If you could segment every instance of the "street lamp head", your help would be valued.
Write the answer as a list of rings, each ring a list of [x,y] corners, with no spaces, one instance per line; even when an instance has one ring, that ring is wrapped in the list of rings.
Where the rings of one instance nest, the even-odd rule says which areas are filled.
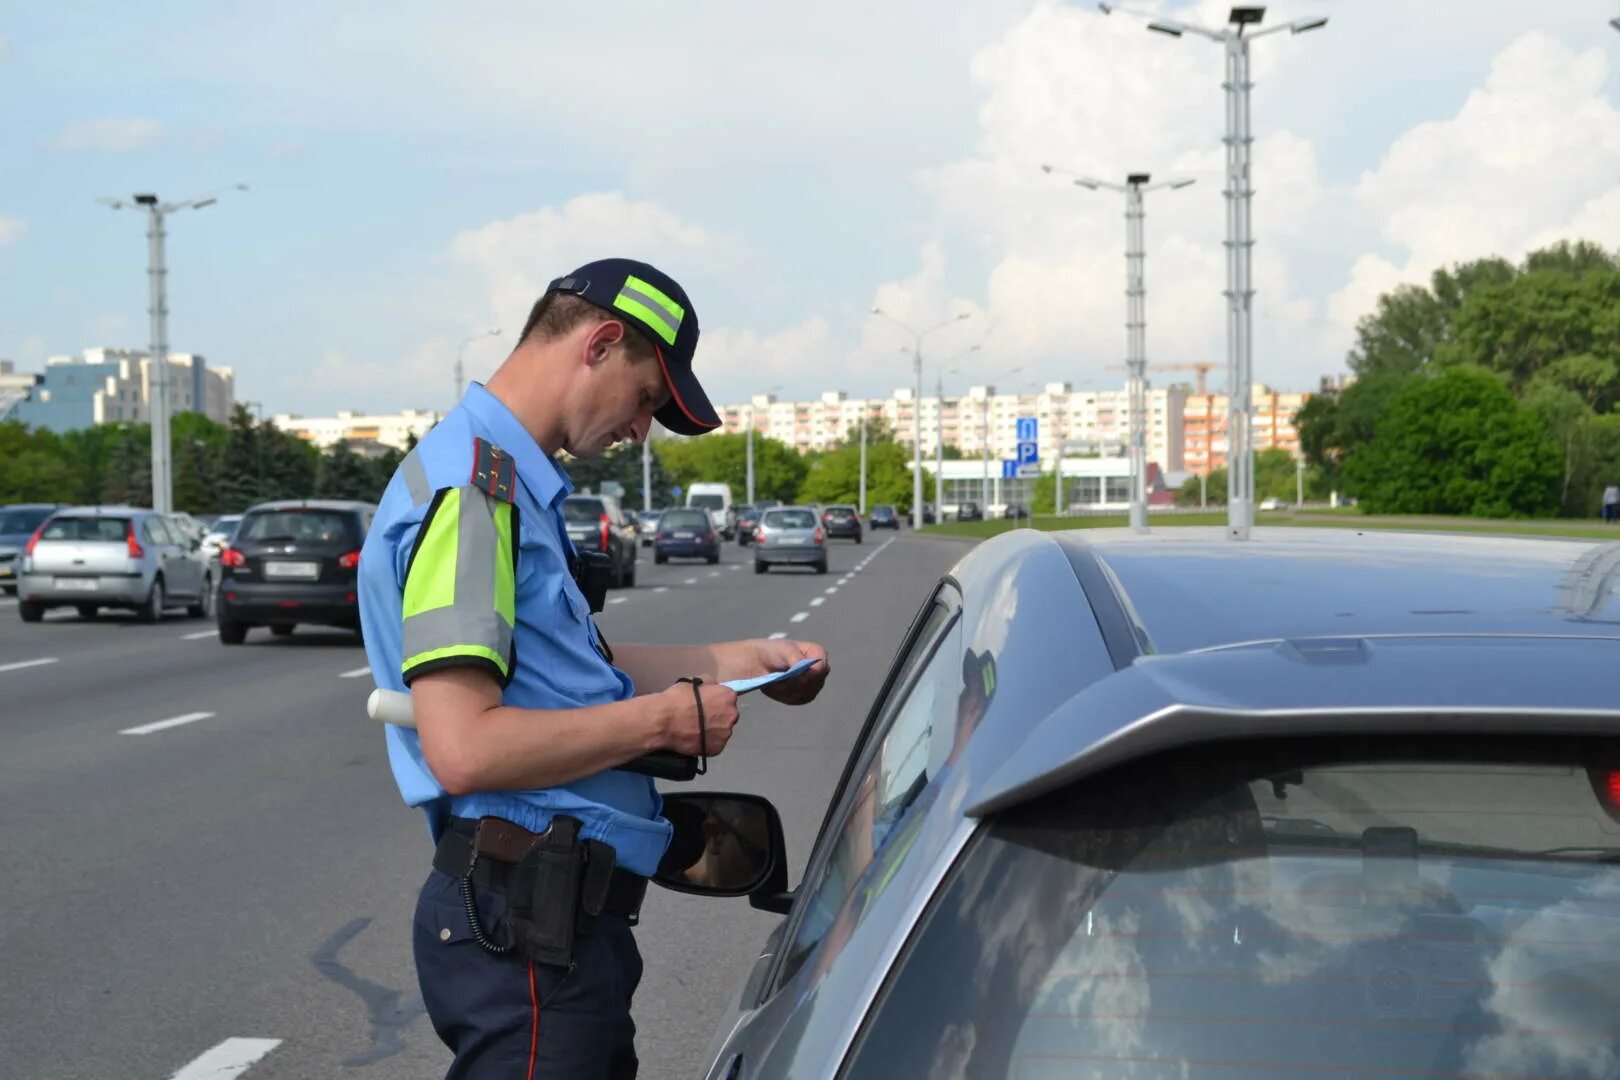
[[[1265,5],[1240,5],[1231,7],[1228,22],[1241,28],[1247,26],[1260,24],[1263,20],[1266,9]]]
[[[1170,190],[1175,190],[1191,186],[1196,182],[1195,179],[1189,178],[1173,181],[1169,184]]]
[[[1317,17],[1298,20],[1290,24],[1291,32],[1295,35],[1324,27],[1328,22],[1328,17]]]
[[[957,321],[965,320],[971,317],[972,312],[962,312],[956,316]]]
[[[1102,0],[1099,0],[1098,7],[1101,12],[1106,15],[1112,14],[1114,10],[1113,5]]]
[[[879,306],[874,306],[870,309],[870,313],[876,315],[883,315],[884,313]]]
[[[1049,164],[1042,164],[1040,167],[1042,171],[1048,174],[1052,174],[1054,171],[1054,167]]]
[[[218,198],[212,197],[207,197],[190,203],[191,208],[200,209],[215,204]]]
[[[158,200],[156,194],[137,194],[132,197],[134,203],[145,206],[151,206],[156,204]]]
[[[1179,38],[1183,35],[1183,31],[1175,25],[1155,21],[1149,23],[1147,27],[1148,30]]]
[[[1151,174],[1147,173],[1132,173],[1127,176],[1127,184],[1136,186],[1145,185],[1151,181]]]
[[[1088,190],[1094,191],[1098,190],[1100,186],[1097,181],[1088,179],[1075,179],[1074,184]]]

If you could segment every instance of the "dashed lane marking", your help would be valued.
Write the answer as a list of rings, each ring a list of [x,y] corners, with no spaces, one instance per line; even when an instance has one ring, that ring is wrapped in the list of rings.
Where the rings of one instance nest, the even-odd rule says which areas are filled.
[[[786,632],[777,631],[779,632],[774,632],[769,635],[769,639],[783,639],[787,637]]]
[[[211,718],[217,714],[210,712],[196,712],[122,730],[118,734],[131,735],[145,735]],[[197,1075],[214,1075],[198,1073]],[[237,1075],[233,1073],[223,1075]]]
[[[196,632],[180,635],[181,640],[198,640],[217,636],[217,630],[211,630]]]
[[[826,598],[824,596],[814,598],[809,601],[810,606],[815,607],[820,606],[825,603]]]
[[[697,584],[698,580],[696,577],[684,580],[683,584],[688,586]]]
[[[664,593],[668,591],[668,586],[658,586],[653,589],[653,593]]]
[[[824,592],[828,595],[832,595],[838,593],[838,586],[828,587]]]
[[[30,660],[4,664],[0,664],[0,673],[49,665],[57,663],[59,658],[39,658]]]
[[[733,564],[728,568],[733,571],[738,571],[742,569],[742,564]]]
[[[707,575],[711,578],[715,578],[720,576],[720,571],[712,571]]]
[[[790,622],[797,623],[807,620],[809,613],[802,611],[796,613],[790,618]]]
[[[359,678],[371,675],[371,669],[369,665],[346,671],[341,673],[339,677],[347,679]]]
[[[628,598],[623,596],[609,599],[608,604],[621,604],[626,602]]]
[[[241,1075],[281,1044],[282,1040],[257,1038],[230,1038],[212,1048],[173,1074],[170,1080],[232,1080]]]

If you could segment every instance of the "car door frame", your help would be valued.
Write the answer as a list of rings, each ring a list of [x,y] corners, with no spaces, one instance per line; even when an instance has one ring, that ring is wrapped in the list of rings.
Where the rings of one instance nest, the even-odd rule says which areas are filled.
[[[185,597],[192,589],[184,579],[183,570],[176,566],[181,546],[175,541],[175,535],[161,513],[152,512],[136,518],[143,539],[154,548],[157,564],[157,573],[163,577],[165,595]]]
[[[177,560],[184,565],[187,579],[184,591],[186,595],[200,597],[205,590],[208,570],[207,560],[202,554],[200,537],[194,538],[191,531],[183,526],[175,515],[160,515],[171,537],[175,538],[178,551]]]

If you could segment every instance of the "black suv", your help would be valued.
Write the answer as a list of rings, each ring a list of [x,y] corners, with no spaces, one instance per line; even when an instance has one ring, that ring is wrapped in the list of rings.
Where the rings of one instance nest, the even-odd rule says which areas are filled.
[[[609,555],[612,585],[623,587],[635,586],[636,580],[636,563],[639,550],[638,528],[626,515],[616,497],[605,495],[573,495],[564,500],[563,511],[567,532],[578,552],[600,552]]]
[[[860,516],[853,506],[843,505],[830,505],[824,509],[821,519],[828,539],[837,538],[853,539],[858,545],[862,542],[862,524]]]
[[[377,508],[371,503],[330,500],[288,500],[257,505],[246,512],[229,545],[220,552],[221,581],[217,607],[219,638],[226,645],[241,644],[252,626],[268,626],[276,636],[289,636],[298,624],[335,626],[360,631],[356,581],[361,549]]]

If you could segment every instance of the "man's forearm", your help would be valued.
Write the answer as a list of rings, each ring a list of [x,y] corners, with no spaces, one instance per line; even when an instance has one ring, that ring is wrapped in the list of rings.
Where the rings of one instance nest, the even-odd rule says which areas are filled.
[[[679,678],[697,676],[709,682],[741,676],[723,671],[719,645],[647,645],[627,644],[614,647],[614,664],[630,676],[638,695],[659,692],[674,684]]]

